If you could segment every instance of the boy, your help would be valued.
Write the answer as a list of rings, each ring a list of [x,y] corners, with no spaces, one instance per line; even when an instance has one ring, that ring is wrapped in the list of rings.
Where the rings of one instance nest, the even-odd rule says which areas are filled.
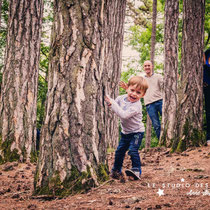
[[[136,180],[140,179],[141,171],[141,166],[140,157],[138,152],[144,133],[145,129],[142,120],[142,106],[140,100],[145,94],[148,87],[147,81],[143,77],[135,76],[130,79],[128,83],[128,87],[126,90],[127,94],[119,96],[114,100],[107,96],[106,95],[105,100],[115,113],[120,117],[122,130],[121,134],[121,138],[117,149],[115,152],[115,158],[114,165],[111,172],[111,177],[117,179],[122,179],[122,166],[126,151],[129,150],[128,154],[131,156],[132,166],[132,170],[126,170],[125,172],[127,176],[132,176]]]
[[[154,73],[153,74],[152,68],[153,70],[152,62],[148,60],[144,62],[144,70],[146,74],[144,77],[147,80],[149,87],[144,97],[144,103],[146,106],[147,113],[148,113],[155,131],[157,138],[160,139],[161,125],[159,117],[159,115],[162,116],[162,107],[163,99],[162,93],[163,83],[163,79],[162,75]],[[124,82],[120,82],[120,87],[126,90],[127,86],[128,85]]]

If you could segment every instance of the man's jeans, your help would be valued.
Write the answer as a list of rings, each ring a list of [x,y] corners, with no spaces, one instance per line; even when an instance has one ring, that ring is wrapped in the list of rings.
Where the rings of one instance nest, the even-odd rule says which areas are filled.
[[[160,138],[161,124],[160,125],[159,115],[162,116],[162,100],[159,100],[150,104],[146,105],[146,109],[152,122],[152,124],[154,128],[156,135],[158,139]]]
[[[116,151],[115,152],[115,158],[114,165],[112,169],[112,171],[116,171],[121,172],[122,166],[126,151],[129,150],[128,155],[130,155],[132,163],[132,169],[133,171],[137,171],[141,173],[141,165],[139,153],[138,151],[141,144],[144,133],[145,132],[139,132],[137,133],[125,134],[121,133],[121,138],[118,146]]]

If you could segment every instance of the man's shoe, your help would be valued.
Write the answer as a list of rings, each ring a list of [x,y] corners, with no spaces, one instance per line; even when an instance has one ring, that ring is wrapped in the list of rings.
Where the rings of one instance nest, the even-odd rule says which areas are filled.
[[[210,146],[210,140],[207,140],[207,146]]]
[[[136,180],[140,180],[140,175],[141,175],[139,171],[134,171],[131,169],[126,169],[125,172],[127,176],[135,178],[133,179]]]

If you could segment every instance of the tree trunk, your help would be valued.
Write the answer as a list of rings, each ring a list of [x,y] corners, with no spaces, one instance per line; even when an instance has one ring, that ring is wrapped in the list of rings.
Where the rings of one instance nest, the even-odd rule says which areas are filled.
[[[151,44],[150,59],[151,61],[154,68],[154,61],[155,53],[156,37],[156,27],[157,11],[157,0],[153,0],[153,8],[152,23],[152,29],[151,40]],[[153,70],[154,72],[154,69]]]
[[[157,10],[157,0],[153,0],[153,9],[152,22],[152,26],[151,43],[150,60],[151,60],[153,67],[153,72],[154,70],[154,62],[155,52],[156,36],[156,26]],[[146,140],[145,147],[148,148],[150,147],[151,143],[151,138],[152,124],[151,120],[147,112],[146,132]]]
[[[39,63],[42,16],[43,6],[43,0],[30,0],[32,1],[21,0],[19,1],[11,0],[9,8],[9,16],[7,42],[5,60],[5,65],[3,71],[3,77],[1,93],[0,116],[0,130],[1,134],[0,145],[0,162],[11,161],[17,160],[22,161],[28,160],[33,158],[35,154],[36,126],[36,111],[37,91],[37,87]]]
[[[55,0],[54,9],[54,24],[52,34],[52,39],[48,83],[48,97],[45,122],[41,133],[40,152],[38,164],[35,177],[35,194],[51,194],[61,196],[85,190],[107,179],[107,162],[106,153],[108,145],[118,141],[118,120],[114,115],[106,116],[107,108],[104,103],[104,96],[107,94],[115,98],[118,94],[118,82],[120,79],[121,55],[124,29],[123,28],[124,23],[126,0],[85,1],[82,2],[75,0],[68,3],[60,0]]]
[[[174,133],[175,133],[174,129],[176,117],[177,103],[177,86],[178,64],[178,31],[179,9],[179,0],[167,0],[165,3],[165,20],[164,43],[164,80],[163,103],[162,127],[162,129],[160,140],[161,145],[171,146],[171,140],[174,139]]]
[[[202,139],[203,135],[202,133],[203,111],[203,94],[202,90],[203,84],[203,57],[204,35],[204,28],[205,0],[184,0],[183,3],[183,27],[182,50],[182,56],[181,65],[182,71],[181,82],[181,86],[178,92],[179,96],[179,103],[176,122],[176,127],[175,140],[173,141],[172,150],[183,151],[188,147],[193,145],[198,146],[202,143]]]

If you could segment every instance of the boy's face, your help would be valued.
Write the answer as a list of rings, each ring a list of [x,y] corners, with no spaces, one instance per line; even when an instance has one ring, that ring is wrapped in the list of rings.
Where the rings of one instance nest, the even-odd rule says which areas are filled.
[[[149,61],[145,61],[144,64],[144,70],[147,76],[151,76],[152,74],[152,63]]]
[[[136,102],[145,95],[145,93],[134,85],[130,85],[127,89],[126,92],[127,90],[128,97],[128,101],[132,102],[132,103]]]

